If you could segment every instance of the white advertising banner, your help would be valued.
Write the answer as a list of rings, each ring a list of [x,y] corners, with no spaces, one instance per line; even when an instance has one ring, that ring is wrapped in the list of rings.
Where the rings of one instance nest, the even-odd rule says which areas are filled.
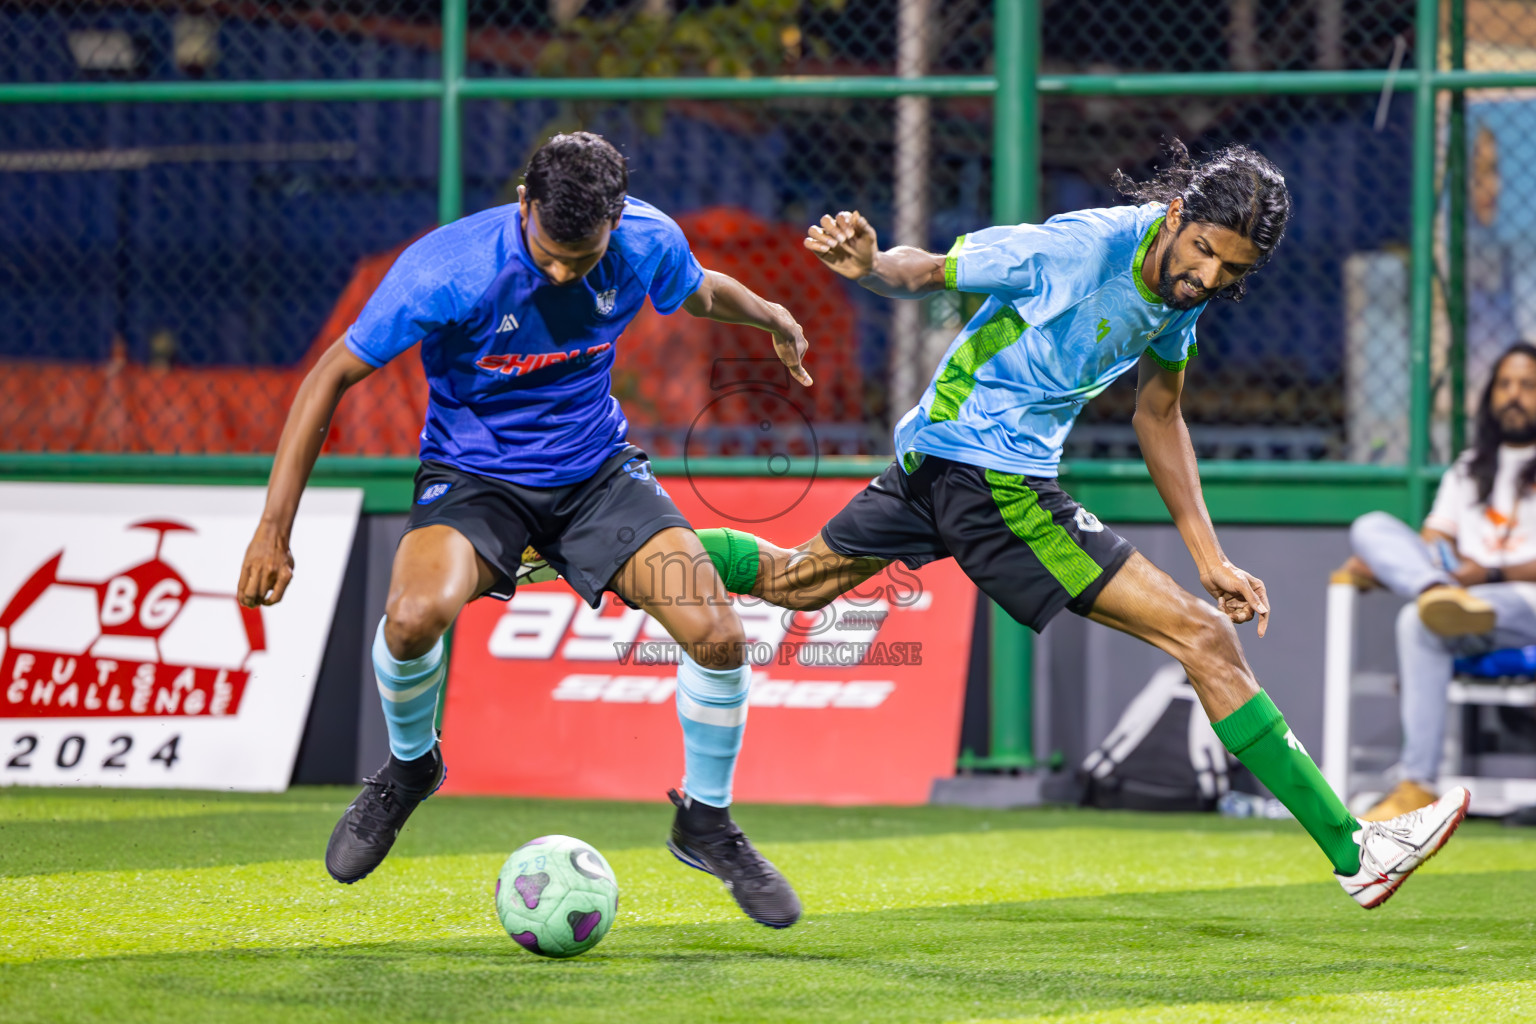
[[[304,495],[290,541],[296,576],[280,605],[242,609],[235,596],[242,560],[264,504],[262,488],[0,483],[0,785],[59,785],[284,790],[291,776],[361,507],[361,490],[311,487]]]

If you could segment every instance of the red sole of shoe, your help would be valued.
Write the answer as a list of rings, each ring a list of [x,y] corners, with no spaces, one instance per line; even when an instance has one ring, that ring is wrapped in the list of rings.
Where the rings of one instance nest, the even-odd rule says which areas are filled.
[[[1465,819],[1469,808],[1471,795],[1467,792],[1456,817],[1435,846],[1414,869],[1415,871],[1439,852]],[[1413,872],[1410,872],[1397,880],[1395,884],[1376,900],[1368,904],[1362,904],[1363,909],[1370,910],[1382,905],[1394,894]]]

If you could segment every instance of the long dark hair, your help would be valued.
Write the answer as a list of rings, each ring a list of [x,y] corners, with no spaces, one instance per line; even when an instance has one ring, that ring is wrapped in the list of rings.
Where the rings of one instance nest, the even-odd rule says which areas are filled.
[[[1244,145],[1230,145],[1197,164],[1191,157],[1186,145],[1176,137],[1163,142],[1170,163],[1147,181],[1137,182],[1117,169],[1111,179],[1118,193],[1139,203],[1154,202],[1170,203],[1175,197],[1183,200],[1184,222],[1195,221],[1226,227],[1251,240],[1260,252],[1253,271],[1267,263],[1282,238],[1291,207],[1291,197],[1281,171],[1265,157]],[[1215,296],[1239,301],[1246,294],[1246,274]]]
[[[1523,355],[1536,362],[1536,345],[1521,341],[1513,344],[1503,353],[1495,364],[1482,393],[1476,415],[1474,447],[1469,466],[1470,473],[1477,486],[1477,499],[1479,504],[1486,504],[1492,492],[1497,471],[1499,450],[1503,435],[1492,401],[1495,382],[1505,361],[1514,355]],[[1521,468],[1517,478],[1517,495],[1536,484],[1536,455]]]

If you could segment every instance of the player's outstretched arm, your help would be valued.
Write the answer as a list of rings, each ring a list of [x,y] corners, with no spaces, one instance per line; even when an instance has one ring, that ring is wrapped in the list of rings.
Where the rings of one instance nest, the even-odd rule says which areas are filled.
[[[1258,636],[1264,636],[1270,612],[1263,581],[1232,564],[1223,553],[1203,499],[1194,451],[1179,403],[1185,373],[1166,369],[1144,354],[1139,365],[1137,405],[1132,423],[1150,475],[1196,563],[1204,586],[1216,600],[1219,608],[1236,624],[1257,618]]]
[[[272,468],[264,511],[244,558],[237,594],[239,601],[248,608],[280,601],[292,576],[294,565],[288,542],[300,498],[319,453],[339,399],[346,389],[372,373],[374,368],[351,353],[343,340],[336,340],[302,382],[286,420]]]
[[[844,211],[835,216],[824,215],[819,223],[810,227],[803,244],[816,255],[828,268],[878,294],[895,298],[915,298],[945,288],[944,256],[908,246],[899,246],[883,251],[879,249],[876,231],[861,213]]]
[[[768,332],[772,335],[776,353],[795,379],[804,386],[809,386],[814,382],[802,363],[808,347],[802,328],[785,307],[764,299],[730,276],[716,271],[706,270],[698,289],[683,302],[683,308],[692,315],[726,323],[753,326]]]

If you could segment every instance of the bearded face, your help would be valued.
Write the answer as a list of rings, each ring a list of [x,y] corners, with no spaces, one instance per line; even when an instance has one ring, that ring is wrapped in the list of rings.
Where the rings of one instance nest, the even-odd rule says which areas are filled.
[[[1492,418],[1498,429],[1500,443],[1522,445],[1536,443],[1536,361],[1523,353],[1517,352],[1506,356],[1497,366],[1494,381],[1488,397]]]

